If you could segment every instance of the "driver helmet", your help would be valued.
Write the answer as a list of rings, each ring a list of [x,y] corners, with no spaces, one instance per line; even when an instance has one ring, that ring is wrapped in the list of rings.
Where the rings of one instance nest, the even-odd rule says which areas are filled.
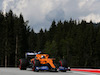
[[[46,57],[42,55],[41,58],[45,58]]]

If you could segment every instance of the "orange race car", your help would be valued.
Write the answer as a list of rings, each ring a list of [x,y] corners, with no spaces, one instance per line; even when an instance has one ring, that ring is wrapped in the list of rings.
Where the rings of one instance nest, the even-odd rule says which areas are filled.
[[[32,68],[32,70],[38,72],[40,70],[54,71],[58,71],[58,70],[63,72],[67,72],[65,71],[70,70],[70,67],[67,66],[67,64],[66,60],[63,59],[59,61],[59,64],[54,63],[55,58],[54,60],[54,58],[49,58],[49,55],[47,54],[39,54],[42,52],[37,52],[39,53],[26,53],[25,56],[26,54],[26,59],[19,59],[20,63],[19,67],[21,71],[22,70],[26,70],[27,66],[28,67]]]

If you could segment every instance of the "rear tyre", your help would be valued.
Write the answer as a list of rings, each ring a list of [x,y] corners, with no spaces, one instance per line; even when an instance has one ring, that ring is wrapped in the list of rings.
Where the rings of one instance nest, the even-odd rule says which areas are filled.
[[[26,69],[28,65],[28,61],[25,59],[20,59],[19,62],[20,60],[20,65],[19,66],[20,70],[26,70]]]

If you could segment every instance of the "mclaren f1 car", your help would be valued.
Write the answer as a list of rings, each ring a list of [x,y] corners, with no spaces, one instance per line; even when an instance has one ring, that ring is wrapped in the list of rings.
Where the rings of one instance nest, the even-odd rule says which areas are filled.
[[[26,58],[19,59],[20,63],[19,66],[20,70],[26,70],[28,68],[32,68],[32,70],[37,72],[40,71],[45,71],[43,70],[50,71],[57,71],[55,72],[59,71],[63,72],[70,71],[70,67],[67,66],[67,61],[64,59],[60,60],[58,64],[57,65],[54,61],[56,60],[53,58],[49,58],[49,55],[47,54],[41,54],[41,52],[37,52],[39,53],[26,53],[25,56]]]

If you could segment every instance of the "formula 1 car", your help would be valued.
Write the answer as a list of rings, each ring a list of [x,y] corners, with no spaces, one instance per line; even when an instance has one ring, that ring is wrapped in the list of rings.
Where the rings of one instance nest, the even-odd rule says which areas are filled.
[[[39,53],[27,53],[25,54],[26,58],[24,59],[19,59],[20,63],[19,67],[21,71],[22,70],[26,70],[26,68],[30,67],[28,68],[32,68],[32,70],[37,72],[41,70],[42,71],[46,70],[47,71],[57,71],[55,72],[59,71],[63,72],[70,71],[70,67],[68,67],[66,63],[67,63],[65,59],[60,60],[59,63],[59,64],[54,63],[54,58],[49,58],[49,55],[47,54],[39,54],[42,52],[37,52]]]

